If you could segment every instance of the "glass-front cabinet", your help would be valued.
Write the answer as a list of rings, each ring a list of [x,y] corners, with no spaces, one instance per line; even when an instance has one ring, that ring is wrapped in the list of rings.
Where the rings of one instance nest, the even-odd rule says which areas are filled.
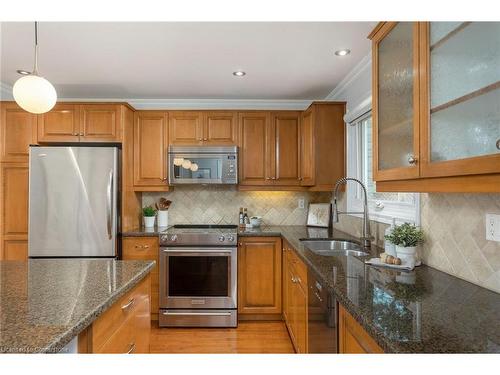
[[[431,22],[422,24],[420,33],[421,45],[422,94],[421,99],[422,153],[421,176],[428,177],[492,173],[500,173],[500,22]]]
[[[373,38],[373,63],[374,85],[372,94],[373,106],[374,177],[377,181],[414,178],[419,176],[418,162],[419,156],[419,113],[415,105],[418,101],[419,96],[418,67],[418,24],[413,22],[388,22],[383,25]]]
[[[373,71],[372,103],[373,113],[374,178],[378,191],[437,191],[500,192],[500,22],[383,22],[378,25],[369,37],[372,41]]]

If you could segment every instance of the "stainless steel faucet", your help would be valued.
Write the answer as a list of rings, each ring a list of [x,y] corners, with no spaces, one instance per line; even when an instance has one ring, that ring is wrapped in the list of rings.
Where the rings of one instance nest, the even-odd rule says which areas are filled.
[[[339,220],[339,214],[363,214],[362,233],[361,240],[364,247],[370,247],[373,237],[371,236],[369,219],[368,206],[367,193],[366,188],[363,183],[359,179],[349,177],[345,177],[340,179],[336,182],[333,195],[334,195],[333,210],[333,216],[332,221],[336,224]],[[348,182],[349,181],[353,181],[358,183],[362,188],[364,195],[364,203],[363,212],[342,212],[338,210],[337,201],[337,194],[339,186]]]

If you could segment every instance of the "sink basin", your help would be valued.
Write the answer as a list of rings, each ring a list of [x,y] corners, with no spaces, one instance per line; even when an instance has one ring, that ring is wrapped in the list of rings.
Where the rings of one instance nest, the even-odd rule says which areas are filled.
[[[370,255],[366,252],[364,252],[359,244],[355,242],[342,240],[301,240],[302,244],[311,251],[316,254],[324,256],[365,256]]]

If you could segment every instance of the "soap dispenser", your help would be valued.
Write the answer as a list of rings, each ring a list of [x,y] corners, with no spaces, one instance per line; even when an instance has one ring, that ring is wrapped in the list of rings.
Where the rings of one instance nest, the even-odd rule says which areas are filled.
[[[396,225],[396,219],[394,218],[393,217],[391,226],[386,229],[384,234],[385,234],[384,238],[385,238],[384,243],[385,254],[391,255],[395,257],[396,257],[396,254],[395,245],[386,238],[385,237],[386,236],[391,234],[394,229]]]

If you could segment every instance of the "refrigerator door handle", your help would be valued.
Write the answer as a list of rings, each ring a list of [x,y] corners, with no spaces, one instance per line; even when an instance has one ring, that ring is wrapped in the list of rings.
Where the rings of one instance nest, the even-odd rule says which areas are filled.
[[[109,239],[112,239],[112,206],[113,198],[112,194],[113,178],[113,170],[110,170],[109,174],[109,178],[107,188],[107,205],[106,209],[107,215],[107,230]]]

